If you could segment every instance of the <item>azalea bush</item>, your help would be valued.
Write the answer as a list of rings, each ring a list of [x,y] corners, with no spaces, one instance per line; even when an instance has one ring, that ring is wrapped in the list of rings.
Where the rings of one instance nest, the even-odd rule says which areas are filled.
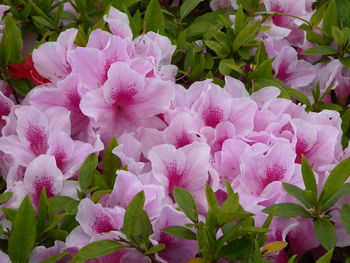
[[[192,0],[115,0],[62,0],[4,0],[0,10],[2,16],[0,41],[0,262],[102,262],[156,262],[161,263],[190,262],[320,262],[349,262],[350,258],[350,89],[350,18],[350,2],[340,0],[302,0],[292,1],[270,0]]]

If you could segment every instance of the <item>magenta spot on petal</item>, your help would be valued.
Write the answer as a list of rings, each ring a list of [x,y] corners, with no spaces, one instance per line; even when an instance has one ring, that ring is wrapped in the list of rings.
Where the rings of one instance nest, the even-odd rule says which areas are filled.
[[[176,136],[176,148],[179,148],[190,144],[194,141],[193,140],[189,134],[184,132],[179,136]]]
[[[44,127],[33,125],[28,128],[25,136],[28,141],[30,144],[30,148],[34,154],[39,155],[45,153],[47,148],[47,136]]]
[[[303,153],[304,155],[308,146],[307,142],[305,142],[307,141],[301,138],[299,138],[297,139],[296,148],[296,156],[297,154],[296,161],[297,163],[301,163],[301,156]]]
[[[223,112],[219,107],[213,106],[208,106],[202,113],[202,118],[206,126],[209,126],[215,128],[216,125],[223,120]]]
[[[115,105],[120,106],[126,105],[132,102],[134,96],[137,94],[136,85],[135,83],[130,83],[124,86],[112,90],[111,98],[115,100],[116,101]]]
[[[264,188],[269,184],[274,181],[279,181],[283,179],[286,171],[286,167],[275,163],[271,166],[267,166],[265,170],[264,177],[262,181]]]
[[[73,109],[79,108],[80,102],[81,99],[79,94],[78,94],[77,90],[67,90],[65,94],[65,99],[66,97],[65,103],[64,103],[66,107],[68,107],[70,109],[75,108]]]
[[[92,226],[93,231],[97,234],[101,233],[108,232],[115,230],[117,230],[112,225],[108,216],[102,214],[102,215],[96,217]]]
[[[47,197],[49,198],[54,196],[54,187],[52,178],[51,178],[47,176],[37,176],[33,182],[34,193],[33,198],[34,204],[38,204],[40,199],[40,195],[43,188],[45,187]]]
[[[181,181],[183,174],[183,172],[179,172],[177,169],[177,167],[175,162],[169,162],[166,166],[165,170],[165,174],[167,177],[169,181],[168,191],[171,196],[172,196],[172,194],[174,187],[181,187]]]
[[[4,101],[3,101],[1,102],[0,103],[0,120],[2,116],[7,116],[9,115],[11,110],[11,106],[9,105],[10,104]]]
[[[159,238],[158,242],[161,243],[165,244],[167,249],[169,249],[171,247],[172,243],[175,238],[174,237],[167,234],[163,232],[161,232]]]
[[[58,146],[54,151],[53,154],[54,158],[55,156],[57,167],[61,169],[62,168],[63,160],[67,157],[66,154],[62,148]]]
[[[289,64],[286,60],[286,59],[287,58],[283,59],[280,65],[278,70],[278,74],[275,76],[279,79],[283,81],[287,81],[290,76],[290,73],[288,72]]]

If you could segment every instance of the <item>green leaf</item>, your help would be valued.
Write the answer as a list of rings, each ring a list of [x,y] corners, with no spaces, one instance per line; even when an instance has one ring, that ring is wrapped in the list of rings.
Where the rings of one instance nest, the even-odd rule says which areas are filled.
[[[64,253],[60,253],[50,257],[42,261],[39,262],[41,263],[54,263],[58,261],[67,255],[69,255],[69,252],[62,252]]]
[[[37,231],[39,234],[43,230],[48,212],[48,203],[47,198],[46,189],[44,186],[41,191],[39,202],[38,214],[37,223]]]
[[[221,225],[222,225],[228,222],[232,221],[230,215],[234,215],[236,211],[239,206],[239,198],[237,194],[235,194],[230,196],[225,200],[225,201],[222,206],[219,210],[218,217],[218,224]]]
[[[132,30],[134,38],[138,36],[141,32],[142,28],[142,20],[140,10],[138,9],[133,16],[130,22],[130,26]]]
[[[316,263],[331,263],[332,258],[334,250],[332,249],[330,250],[316,261]]]
[[[343,57],[339,59],[343,66],[344,66],[350,69],[350,56],[346,57]]]
[[[205,192],[207,201],[209,208],[210,209],[211,209],[216,213],[218,212],[219,208],[219,206],[217,198],[214,192],[210,186],[208,185],[210,184],[206,184]]]
[[[7,192],[0,194],[0,204],[6,203],[6,202],[12,198],[13,194],[12,192]]]
[[[110,254],[124,248],[124,246],[114,241],[110,240],[103,240],[99,241],[93,242],[82,248],[80,250],[72,259],[69,263],[82,263],[90,259],[98,258],[99,257]]]
[[[14,221],[12,220],[14,220],[17,213],[17,210],[11,208],[3,207],[1,208],[3,212],[4,213],[6,218],[12,222]]]
[[[247,20],[243,10],[242,6],[240,6],[236,13],[234,26],[234,30],[236,34],[237,34],[244,29],[243,28],[246,26],[247,23]]]
[[[307,96],[302,92],[298,90],[291,88],[286,88],[287,91],[289,95],[295,99],[303,104],[308,105],[306,106],[311,106],[310,102]]]
[[[33,22],[36,27],[40,29],[44,29],[45,27],[50,29],[51,27],[52,29],[52,25],[51,22],[47,21],[44,17],[40,16],[32,16]]]
[[[331,198],[341,187],[349,177],[350,175],[350,158],[347,158],[337,165],[331,172],[325,184],[322,192],[320,198],[321,203],[323,204]]]
[[[316,26],[320,23],[323,18],[327,5],[326,3],[321,6],[322,7],[317,8],[313,14],[310,19],[310,23],[314,26]]]
[[[310,190],[317,198],[317,185],[315,177],[313,170],[311,166],[304,155],[301,156],[302,162],[302,173],[304,184],[307,190]]]
[[[323,247],[328,250],[335,248],[336,244],[336,233],[333,225],[329,220],[323,219],[318,219],[314,221],[313,220],[313,224],[316,236],[318,240]]]
[[[137,222],[138,218],[141,214],[143,211],[144,204],[145,202],[145,198],[144,191],[140,191],[137,195],[136,194],[129,204],[125,212],[124,220],[123,225],[122,232],[128,236],[130,238],[131,238],[134,232]]]
[[[180,11],[180,15],[181,19],[185,18],[198,4],[204,1],[205,0],[186,0],[181,6]]]
[[[259,65],[256,69],[253,74],[254,74],[254,78],[271,78],[272,76],[272,59],[267,59]]]
[[[283,217],[287,218],[291,218],[295,217],[300,216],[307,218],[311,218],[311,215],[301,206],[297,204],[293,203],[282,203],[280,204],[276,204],[266,208],[262,210],[263,212],[268,214],[272,214],[275,216]]]
[[[346,44],[347,40],[347,38],[343,31],[341,30],[337,27],[333,26],[332,29],[332,36],[335,40],[339,47],[343,48]]]
[[[198,214],[195,202],[191,194],[186,190],[182,188],[176,187],[175,187],[173,191],[173,196],[177,203],[189,219],[195,223],[199,222],[198,221]]]
[[[333,26],[337,26],[338,24],[338,15],[336,5],[334,0],[332,0],[329,4],[325,12],[325,14],[323,20],[323,24],[322,29],[329,35],[327,36],[331,36],[332,28]]]
[[[9,237],[8,246],[8,254],[12,262],[27,262],[30,254],[35,243],[36,235],[36,221],[33,207],[31,201],[27,195],[22,202],[16,215],[14,219],[11,232]]]
[[[150,246],[149,236],[153,233],[152,226],[148,215],[145,210],[142,210],[138,218],[137,218],[134,232],[132,236],[132,240],[140,247],[146,249]]]
[[[96,168],[98,163],[98,159],[96,155],[93,153],[86,158],[81,167],[78,175],[80,187],[83,192],[86,192],[90,185],[92,184]]]
[[[160,0],[151,0],[146,10],[144,20],[146,24],[146,30],[149,31],[160,32],[158,33],[163,34],[165,25],[164,18],[159,1]]]
[[[210,40],[204,40],[205,45],[215,52],[216,54],[219,58],[223,58],[229,53],[229,49],[222,44],[218,42]]]
[[[165,247],[165,244],[161,244],[163,243],[159,244],[155,246],[152,247],[143,254],[148,255],[152,254],[157,253],[165,249],[166,245]]]
[[[288,263],[296,263],[297,261],[297,256],[299,255],[296,254],[294,255],[293,256],[289,258]]]
[[[339,199],[348,194],[350,194],[350,183],[344,183],[340,188],[329,200],[322,205],[323,210],[327,210],[333,206]]]
[[[97,203],[104,195],[109,194],[113,191],[111,190],[102,190],[94,192],[91,198],[91,200],[95,203]]]
[[[242,31],[238,33],[233,43],[233,49],[234,51],[248,43],[252,40],[253,40],[257,33],[260,27],[261,23],[260,21],[257,21],[245,27]]]
[[[53,197],[52,197],[47,200],[48,204],[54,212],[61,212],[65,211],[68,215],[75,215],[77,212],[77,208],[79,204],[79,201],[70,197],[66,196],[55,196]]]
[[[292,184],[286,183],[282,183],[284,188],[286,191],[287,192],[294,197],[308,208],[311,208],[313,205],[307,197],[304,191],[298,187]]]
[[[303,51],[302,54],[307,55],[332,55],[337,54],[337,50],[328,46],[315,46]]]
[[[344,227],[348,234],[350,235],[350,205],[348,204],[343,204],[341,209],[340,212],[340,216]]]
[[[16,92],[17,93],[23,96],[26,96],[32,88],[33,86],[31,82],[31,81],[24,79],[15,80],[17,79],[11,79],[9,82],[11,86]]]
[[[161,230],[165,233],[178,238],[190,240],[196,240],[196,236],[194,232],[187,228],[182,226],[169,226],[164,228]]]
[[[0,45],[0,60],[2,65],[4,66],[11,63],[12,64],[19,62],[23,44],[22,39],[21,30],[16,24],[15,20],[12,16],[8,15],[3,19],[4,26],[2,39]]]

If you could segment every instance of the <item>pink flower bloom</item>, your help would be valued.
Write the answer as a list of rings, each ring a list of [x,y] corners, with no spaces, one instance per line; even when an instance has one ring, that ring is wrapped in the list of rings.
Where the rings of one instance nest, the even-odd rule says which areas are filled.
[[[206,205],[204,199],[204,187],[208,180],[209,167],[210,147],[203,143],[196,142],[191,144],[178,149],[177,149],[172,145],[165,144],[153,147],[150,151],[148,155],[152,165],[152,173],[154,178],[164,187],[167,194],[172,197],[173,188],[178,187],[184,188],[191,192],[194,196],[199,205],[205,207]]]
[[[75,47],[74,42],[78,29],[69,29],[61,33],[56,42],[49,42],[45,43],[38,48],[34,50],[32,54],[33,56],[34,65],[39,74],[45,78],[53,82],[64,79],[71,71],[71,66],[67,60],[67,52]]]
[[[122,38],[131,39],[132,37],[132,33],[129,24],[128,16],[127,15],[112,7],[111,7],[109,12],[108,15],[104,15],[104,19],[108,24],[110,28],[113,33],[114,34]]]
[[[170,206],[164,206],[157,220],[153,223],[154,229],[154,234],[150,236],[151,242],[155,245],[161,243],[166,245],[165,249],[157,254],[158,260],[165,263],[185,262],[191,258],[193,258],[198,251],[197,243],[195,241],[176,238],[167,234],[161,231],[162,229],[169,226],[178,225],[182,226],[191,222],[184,214],[176,210]]]
[[[132,69],[126,63],[118,62],[113,64],[108,72],[108,79],[101,89],[94,90],[89,92],[83,97],[80,105],[83,113],[92,118],[96,123],[104,140],[109,140],[113,135],[120,136],[124,130],[131,130],[141,123],[146,124],[147,120],[154,118],[158,114],[165,112],[169,108],[170,102],[174,94],[174,85],[170,82],[147,78],[145,79],[138,73]]]

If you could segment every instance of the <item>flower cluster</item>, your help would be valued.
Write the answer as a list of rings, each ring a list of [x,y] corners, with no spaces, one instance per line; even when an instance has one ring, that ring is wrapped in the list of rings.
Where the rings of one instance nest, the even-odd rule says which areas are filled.
[[[247,211],[252,212],[257,226],[262,226],[267,216],[261,212],[266,207],[287,201],[297,203],[283,188],[282,183],[289,183],[304,188],[301,166],[302,155],[306,157],[315,173],[318,184],[322,186],[333,168],[346,157],[341,144],[342,132],[340,114],[334,111],[306,112],[305,106],[280,97],[280,89],[270,86],[249,94],[242,81],[226,76],[223,89],[210,79],[194,83],[187,89],[175,83],[177,67],[170,64],[175,48],[167,38],[151,31],[133,39],[127,15],[113,8],[104,17],[112,33],[98,29],[92,31],[85,47],[78,46],[74,43],[78,30],[69,29],[60,34],[56,42],[46,42],[33,51],[32,57],[35,69],[43,81],[26,96],[21,105],[16,105],[7,95],[0,92],[0,149],[1,175],[13,197],[2,206],[17,209],[27,194],[38,212],[41,193],[45,187],[47,198],[64,195],[80,201],[75,219],[79,223],[63,241],[58,241],[51,247],[37,246],[31,253],[30,262],[38,262],[61,252],[69,252],[60,262],[67,262],[85,245],[97,240],[126,240],[121,230],[127,206],[137,193],[144,190],[146,210],[154,231],[149,240],[154,245],[165,244],[166,248],[155,255],[157,262],[184,262],[196,256],[198,245],[194,240],[184,240],[161,232],[164,227],[192,223],[178,208],[174,199],[174,187],[181,187],[192,193],[201,216],[206,216],[209,208],[205,198],[205,186],[209,183],[221,204],[226,198],[225,182],[229,183],[240,198],[240,203]],[[330,81],[339,80],[336,92],[345,92],[347,74],[337,60],[314,66],[290,46],[302,48],[309,45],[293,20],[288,17],[274,16],[271,25],[272,29],[260,36],[265,42],[268,55],[277,58],[272,62],[276,76],[292,88],[304,89],[319,73],[322,87],[326,87]],[[81,187],[77,180],[80,166],[89,155],[94,153],[101,156],[112,137],[117,137],[118,145],[112,152],[128,170],[118,170],[113,189],[97,201],[92,199],[88,192],[83,198],[79,193]],[[318,247],[319,243],[312,230],[312,219],[298,218],[291,219],[275,218],[270,227],[272,231],[268,235],[268,241],[288,241],[293,254],[302,254]],[[285,1],[265,0],[267,11],[287,13],[300,16],[310,16],[309,3],[304,1]],[[135,248],[129,247],[88,262],[150,262],[149,258]],[[338,246],[350,246],[349,239],[339,218],[337,204],[333,209]],[[282,252],[273,259],[277,262],[285,262],[287,256]],[[12,228],[2,212],[2,224]],[[334,74],[328,77],[323,76],[330,68]],[[1,262],[10,261],[3,252]]]

